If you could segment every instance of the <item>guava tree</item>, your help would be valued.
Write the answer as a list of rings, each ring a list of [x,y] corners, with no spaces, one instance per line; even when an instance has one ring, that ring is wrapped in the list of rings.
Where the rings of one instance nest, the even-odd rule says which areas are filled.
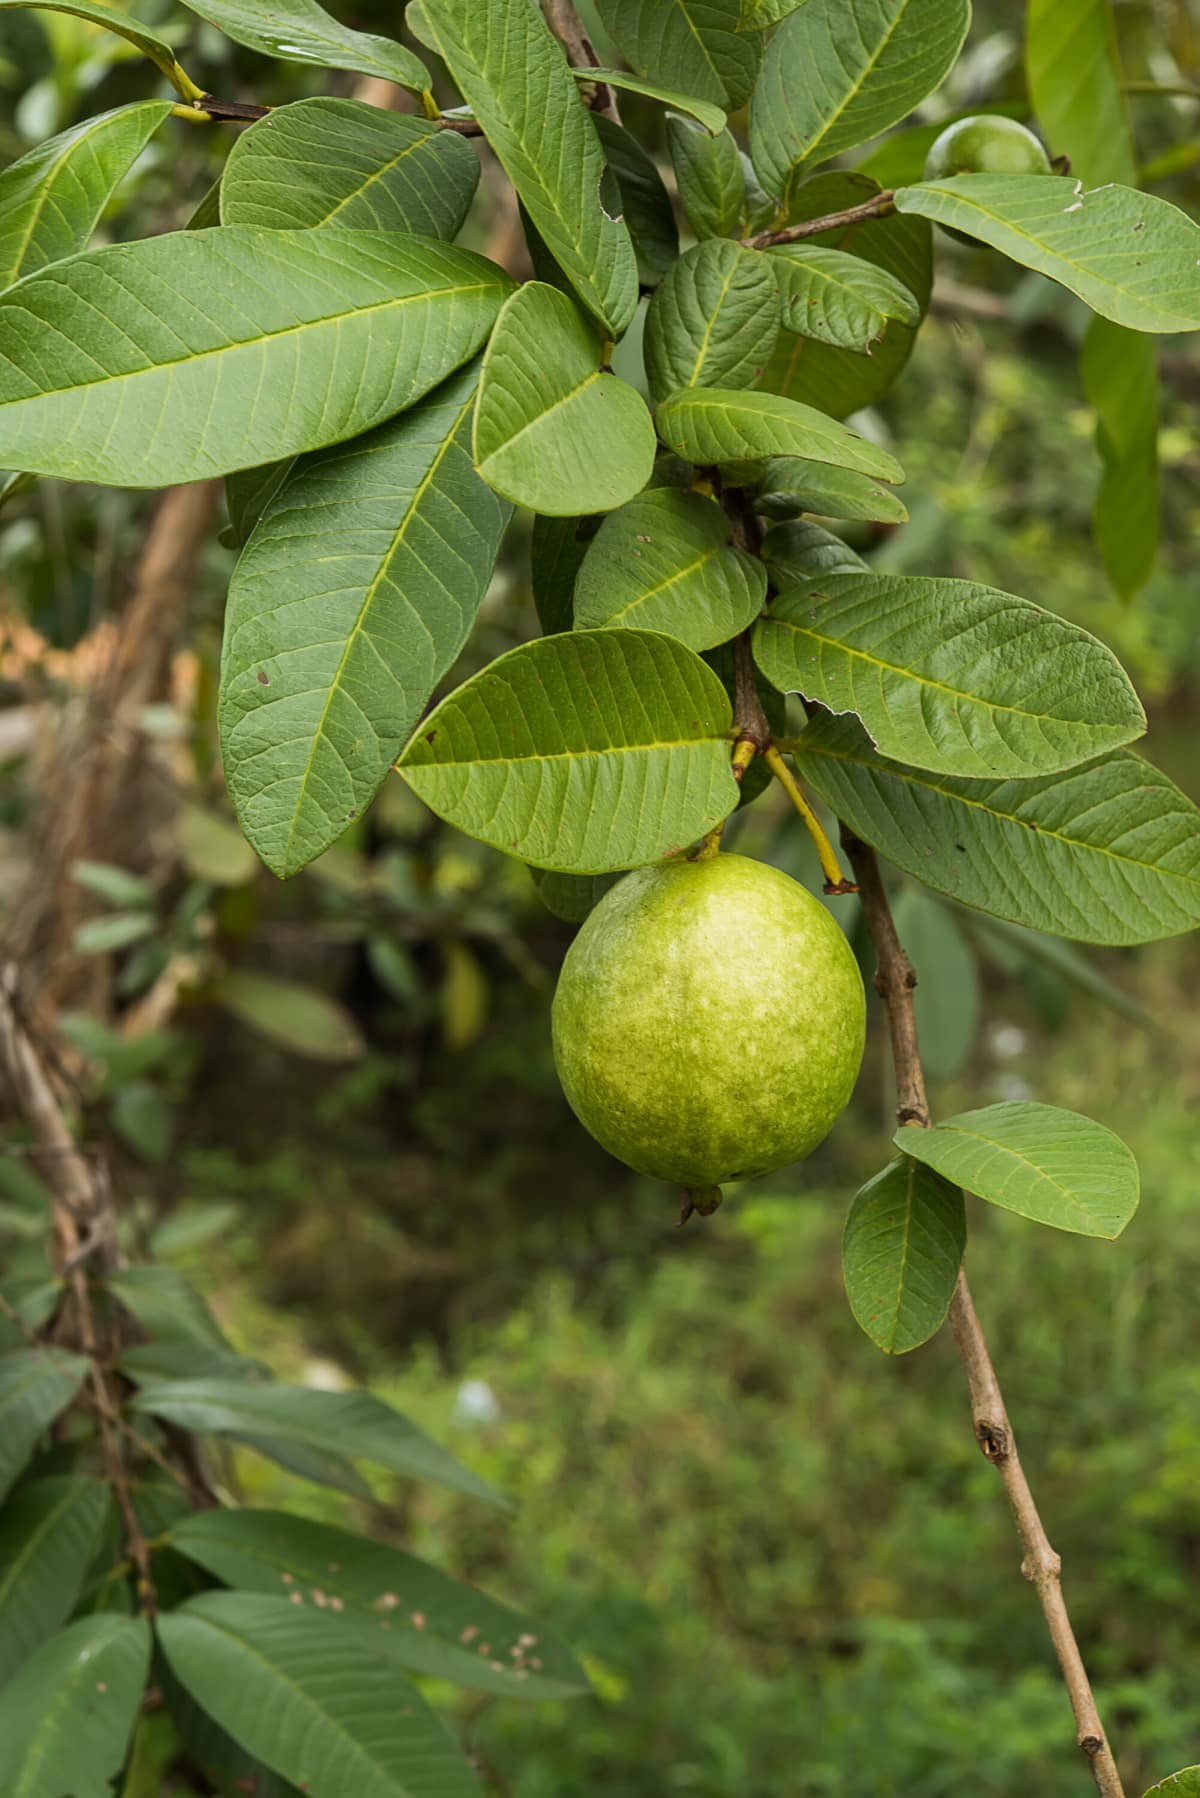
[[[1047,1227],[1115,1239],[1139,1199],[1133,1158],[1106,1126],[1038,1100],[931,1118],[916,1033],[912,969],[896,931],[883,864],[996,919],[1090,944],[1139,944],[1200,923],[1200,815],[1136,749],[1146,719],[1129,679],[1103,644],[1034,601],[959,579],[878,573],[827,526],[842,519],[901,525],[903,467],[889,448],[847,425],[901,377],[929,304],[940,229],[1067,288],[1091,309],[1081,377],[1098,419],[1097,544],[1114,586],[1133,594],[1153,562],[1157,528],[1155,335],[1200,329],[1200,227],[1164,199],[1140,190],[1108,0],[1030,0],[1025,47],[1031,119],[988,115],[902,127],[955,67],[970,23],[966,0],[594,0],[614,64],[602,67],[572,0],[410,0],[403,26],[419,48],[346,29],[312,0],[194,0],[205,20],[262,54],[392,81],[416,100],[405,113],[332,97],[278,107],[204,93],[166,39],[98,0],[0,0],[69,12],[121,33],[176,90],[86,121],[0,175],[0,464],[13,473],[151,489],[224,475],[234,544],[219,702],[225,779],[244,832],[268,868],[287,878],[333,844],[394,770],[440,818],[532,867],[550,909],[581,923],[555,1008],[556,1054],[574,1108],[614,1153],[683,1187],[684,1215],[719,1204],[720,1185],[806,1154],[846,1103],[862,1050],[862,981],[828,907],[856,893],[873,943],[897,1078],[896,1156],[852,1200],[843,1249],[853,1314],[885,1353],[913,1351],[949,1319],[965,1369],[977,1442],[1004,1482],[1098,1792],[1123,1793],[964,1273],[965,1191]],[[0,1377],[1,1535],[16,1557],[0,1557],[0,1787],[26,1798],[101,1793],[122,1773],[148,1670],[214,1788],[344,1798],[455,1798],[475,1778],[398,1669],[534,1696],[579,1689],[571,1657],[513,1614],[368,1541],[218,1504],[196,1438],[242,1439],[312,1475],[352,1482],[358,1457],[491,1495],[401,1418],[364,1397],[295,1392],[230,1350],[198,1296],[159,1269],[121,1266],[36,1054],[17,986],[5,998],[6,1061],[57,1194],[54,1276],[6,1307]],[[94,224],[151,133],[249,122],[189,229],[89,251]],[[432,703],[469,636],[516,508],[532,515],[532,586],[542,632]],[[824,896],[721,849],[726,821],[777,781],[820,854]],[[456,245],[480,178],[480,139],[514,188],[533,279]],[[668,170],[620,122],[625,90],[667,108]],[[1198,1790],[1195,1768],[1154,1789]]]

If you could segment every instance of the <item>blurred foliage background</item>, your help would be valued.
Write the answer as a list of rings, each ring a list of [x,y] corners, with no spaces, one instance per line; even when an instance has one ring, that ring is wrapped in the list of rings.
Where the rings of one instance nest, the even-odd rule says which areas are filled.
[[[192,1270],[238,1344],[317,1384],[366,1377],[518,1499],[515,1520],[381,1484],[369,1526],[555,1621],[588,1660],[595,1698],[556,1708],[473,1701],[460,1713],[496,1798],[815,1798],[819,1794],[1049,1798],[1086,1789],[1067,1709],[995,1475],[976,1451],[953,1347],[944,1339],[900,1362],[884,1361],[853,1325],[841,1291],[838,1241],[850,1194],[887,1154],[890,1087],[877,1019],[856,1101],[827,1146],[803,1168],[734,1194],[716,1219],[675,1230],[675,1199],[607,1159],[570,1119],[549,1062],[548,1005],[571,928],[543,909],[527,871],[443,828],[396,781],[346,842],[285,887],[256,866],[223,802],[213,716],[221,611],[235,552],[205,530],[217,497],[193,505],[166,589],[145,564],[156,500],[47,483],[9,497],[0,522],[0,903],[17,926],[40,998],[63,1032],[86,1134],[105,1143],[131,1241]],[[961,913],[897,880],[902,933],[920,970],[919,1016],[938,1110],[1026,1095],[1084,1109],[1123,1130],[1143,1166],[1143,1208],[1118,1245],[1055,1236],[997,1212],[972,1217],[972,1279],[1084,1645],[1131,1788],[1200,1757],[1200,1364],[1197,1334],[1200,1053],[1195,942],[1100,955]],[[1087,625],[1125,657],[1152,713],[1148,753],[1200,799],[1194,708],[1200,692],[1200,356],[1193,341],[1167,339],[1163,555],[1134,603],[1109,592],[1089,530],[1098,469],[1077,363],[1083,309],[1047,283],[943,239],[933,314],[902,382],[862,427],[893,442],[909,473],[910,524],[853,539],[880,567],[969,577],[1020,593]],[[156,90],[126,46],[65,15],[6,13],[0,21],[0,158],[88,114]],[[1194,212],[1200,199],[1200,29],[1185,0],[1121,0],[1117,16],[1129,76],[1194,91],[1131,98],[1146,182]],[[119,194],[103,229],[112,238],[180,227],[210,187],[231,136],[178,124],[159,134]],[[349,78],[268,64],[156,0],[132,9],[175,35],[192,73],[220,96],[279,102],[319,91],[367,94]],[[920,117],[1025,103],[1015,8],[984,0],[961,68]],[[456,678],[537,629],[518,530]],[[38,1186],[14,1142],[0,1161],[0,1249],[11,1272],[41,1264]],[[813,879],[795,819],[769,793],[730,828],[729,843]],[[355,1502],[248,1463],[229,1467],[247,1498],[342,1517]],[[512,261],[520,244],[495,182],[485,181],[467,241]],[[394,7],[358,0],[339,14],[364,29],[394,30]],[[662,114],[630,98],[625,119],[661,154]],[[170,1791],[148,1753],[144,1793]]]

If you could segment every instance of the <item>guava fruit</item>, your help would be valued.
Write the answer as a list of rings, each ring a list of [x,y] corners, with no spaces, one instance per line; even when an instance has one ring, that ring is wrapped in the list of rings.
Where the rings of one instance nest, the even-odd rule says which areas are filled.
[[[934,140],[926,159],[923,176],[927,180],[940,180],[964,174],[1040,175],[1051,173],[1050,159],[1040,139],[1022,123],[1000,115],[978,115],[954,121]]]
[[[947,126],[931,145],[924,167],[924,179],[941,180],[965,174],[1045,175],[1052,172],[1049,156],[1039,138],[1021,123],[1000,115],[978,115],[959,120]],[[970,248],[977,248],[979,240],[955,228],[941,226],[948,236]]]
[[[824,1138],[849,1100],[862,1060],[866,999],[859,968],[840,928],[825,907],[800,884],[766,864],[731,853],[707,859],[670,861],[623,877],[589,914],[565,958],[553,1005],[554,1055],[564,1093],[580,1121],[608,1151],[634,1168],[702,1195],[725,1181],[764,1174],[807,1155]]]

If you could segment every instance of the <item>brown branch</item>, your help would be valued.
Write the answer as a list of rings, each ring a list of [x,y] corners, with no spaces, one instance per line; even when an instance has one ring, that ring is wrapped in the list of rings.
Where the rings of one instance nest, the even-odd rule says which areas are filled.
[[[768,229],[742,240],[743,247],[760,250],[797,241],[829,231],[853,226],[870,220],[887,216],[894,211],[894,190],[883,190],[858,206],[777,229]]]
[[[572,0],[544,0],[544,11],[549,28],[561,44],[572,67],[579,69],[599,66],[599,61],[584,24]],[[588,103],[590,108],[620,124],[620,116],[613,89],[606,83],[598,81],[593,84],[593,92]]]
[[[1104,1798],[1126,1798],[1122,1781],[1107,1740],[1071,1623],[1061,1585],[1061,1560],[1049,1541],[1023,1469],[993,1363],[975,1310],[965,1271],[960,1270],[949,1318],[970,1393],[976,1439],[986,1458],[997,1468],[1011,1506],[1024,1552],[1022,1570],[1037,1592],[1074,1712],[1078,1744],[1088,1760],[1098,1793]],[[862,905],[877,958],[876,986],[887,1008],[897,1088],[897,1115],[901,1123],[931,1124],[912,999],[917,977],[900,942],[875,853],[843,824],[841,839],[858,881]]]

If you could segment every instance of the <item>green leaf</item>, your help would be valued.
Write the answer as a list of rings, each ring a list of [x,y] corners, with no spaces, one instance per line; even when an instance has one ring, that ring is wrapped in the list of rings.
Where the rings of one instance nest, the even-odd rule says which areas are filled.
[[[414,1689],[350,1625],[282,1597],[213,1591],[192,1599],[157,1622],[158,1639],[175,1677],[221,1728],[259,1761],[317,1798],[477,1798],[479,1787],[457,1747]]]
[[[228,1378],[163,1381],[140,1389],[130,1401],[131,1406],[200,1433],[265,1435],[276,1441],[379,1465],[410,1478],[425,1479],[501,1507],[507,1502],[485,1481],[463,1465],[398,1412],[377,1397],[364,1391],[333,1392],[279,1384],[253,1384]]]
[[[965,905],[1053,934],[1093,943],[1132,944],[1177,934],[1200,923],[1200,813],[1166,776],[1131,751],[1119,751],[1099,763],[1034,780],[967,780],[919,771],[881,759],[854,718],[818,718],[806,728],[795,757],[800,775],[858,835],[916,878]]]
[[[1138,331],[1169,333],[1200,329],[1200,283],[1195,275],[1200,258],[1200,227],[1179,209],[1160,198],[1114,184],[1084,193],[1079,183],[1065,177],[969,175],[897,189],[894,201],[899,212],[928,218],[986,242],[1020,264],[1043,273],[1076,294],[1101,316]]]
[[[1069,943],[1000,919],[969,915],[972,933],[991,957],[1009,973],[1016,964],[1017,969],[1042,967],[1075,989],[1145,1029],[1155,1028],[1152,1016],[1103,974],[1092,959]]]
[[[656,163],[631,133],[604,115],[593,116],[610,172],[619,188],[622,211],[635,247],[639,283],[652,287],[671,269],[679,253],[679,236],[671,201]]]
[[[73,1400],[88,1372],[88,1363],[84,1357],[41,1346],[21,1349],[0,1356],[0,1500],[4,1497],[33,1454],[39,1436]]]
[[[225,480],[226,502],[230,516],[229,547],[243,548],[263,512],[288,477],[295,465],[296,457],[290,458],[231,473]]]
[[[590,65],[586,67],[571,67],[571,73],[579,82],[593,83],[599,81],[611,86],[651,98],[694,118],[712,135],[725,130],[726,114],[722,107],[652,81],[648,81],[619,68]]]
[[[1157,554],[1161,521],[1161,496],[1158,451],[1160,396],[1156,346],[1152,338],[1095,317],[1091,322],[1082,347],[1081,366],[1085,394],[1097,413],[1096,442],[1104,469],[1093,508],[1093,532],[1109,579],[1121,598],[1131,598],[1151,575]]]
[[[928,1130],[909,1125],[898,1130],[893,1139],[904,1152],[981,1198],[1031,1220],[1078,1234],[1116,1239],[1136,1210],[1139,1194],[1137,1163],[1125,1143],[1105,1127],[1076,1113],[1034,1102],[1007,1102],[958,1114]]]
[[[92,0],[0,0],[0,11],[27,8],[65,13],[94,23],[122,37],[140,51],[162,72],[181,95],[188,99],[199,98],[200,92],[181,69],[169,44],[124,10]]]
[[[87,860],[78,860],[71,864],[71,876],[77,883],[107,903],[115,906],[153,908],[157,901],[157,894],[152,882],[117,865]]]
[[[485,353],[474,427],[475,466],[489,485],[504,496],[535,511],[560,516],[613,509],[643,488],[652,470],[655,451],[654,427],[640,394],[614,376],[601,372],[602,349],[594,327],[567,296],[540,282],[526,282],[503,307]]]
[[[372,1501],[374,1497],[370,1484],[345,1457],[327,1453],[311,1445],[254,1431],[231,1432],[231,1440],[273,1461],[295,1476],[366,1501]],[[178,1370],[173,1370],[171,1377],[186,1377]]]
[[[319,1061],[342,1062],[357,1060],[364,1052],[364,1042],[352,1015],[340,1004],[312,986],[246,970],[232,969],[223,975],[217,996],[222,1006],[245,1023],[291,1053]]]
[[[94,955],[116,952],[156,934],[159,923],[154,915],[145,911],[115,912],[87,920],[76,927],[72,939],[75,950],[82,955]]]
[[[906,886],[894,907],[896,926],[907,953],[919,976],[913,997],[922,1061],[928,1077],[946,1080],[960,1074],[968,1062],[977,1040],[982,1004],[981,985],[976,955],[957,922],[954,911],[920,887]]]
[[[410,405],[476,351],[512,284],[500,269],[474,253],[420,238],[371,230],[304,233],[226,226],[111,246],[50,266],[0,297],[0,331],[8,347],[0,372],[0,461],[36,472],[121,485],[159,487],[246,467],[353,436]]]
[[[218,715],[227,785],[245,833],[269,868],[287,878],[327,848],[370,803],[441,678],[455,661],[475,622],[511,511],[473,471],[470,443],[479,368],[475,363],[435,390],[423,403],[365,437],[302,461],[268,504],[234,572],[226,616]]]
[[[289,1781],[285,1780],[243,1749],[196,1702],[175,1677],[166,1658],[159,1653],[154,1664],[155,1678],[160,1683],[169,1719],[177,1729],[190,1761],[206,1776],[219,1798],[290,1798],[307,1798]],[[139,1787],[122,1798],[159,1798],[157,1784],[144,1794]]]
[[[530,0],[490,0],[482,15],[476,0],[424,0],[423,13],[438,41],[440,53],[518,193],[537,230],[584,303],[614,338],[623,334],[637,306],[637,270],[632,241],[624,221],[606,209],[602,189],[606,158],[591,115],[582,101],[557,41]]]
[[[565,1646],[530,1619],[408,1554],[347,1531],[272,1510],[215,1510],[191,1515],[170,1533],[171,1546],[232,1588],[274,1593],[297,1605],[330,1611],[364,1627],[377,1654],[412,1672],[512,1698],[563,1698],[588,1691],[587,1679]]]
[[[864,143],[894,125],[937,88],[956,62],[970,21],[970,0],[811,0],[786,20],[770,41],[751,107],[749,131],[750,154],[766,190],[788,202],[798,166],[826,160]]]
[[[798,9],[806,0],[742,0],[738,30],[748,31],[765,28],[777,23]]]
[[[760,383],[764,388],[816,406],[838,418],[875,404],[892,386],[908,361],[917,336],[915,328],[894,320],[870,357],[790,332],[781,332],[777,350]],[[924,221],[892,215],[817,235],[808,242],[849,253],[898,280],[914,296],[923,315],[932,287],[931,230]],[[880,190],[873,179],[857,172],[838,171],[815,176],[797,188],[790,215],[805,220],[824,217],[868,200]]]
[[[685,119],[667,116],[667,138],[679,197],[688,221],[698,240],[735,237],[741,225],[746,197],[746,180],[736,141],[728,129],[714,137],[699,126]]]
[[[719,681],[694,653],[672,639],[646,632],[617,630],[543,638],[510,651],[447,697],[422,726],[400,759],[400,772],[429,807],[460,829],[537,866],[575,873],[601,873],[638,866],[688,847],[735,807],[739,793],[730,768],[731,705]]]
[[[1115,656],[1097,638],[1026,600],[965,580],[868,574],[832,576],[786,589],[773,600],[754,637],[755,658],[773,684],[839,713],[856,712],[882,755],[922,768],[972,778],[1043,775],[1076,765],[1132,741],[1145,731],[1145,716],[1133,687]]]
[[[1054,153],[1069,154],[1072,173],[1090,188],[1113,182],[1136,185],[1137,169],[1127,102],[1121,86],[1122,74],[1111,0],[1028,0],[1025,19],[1025,65],[1030,99],[1039,124]]]
[[[55,1632],[70,1613],[99,1542],[108,1503],[108,1488],[97,1480],[71,1476],[47,1478],[25,1483],[7,1500],[0,1516],[0,1686],[6,1683],[23,1664],[30,1653]]]
[[[786,330],[864,355],[883,338],[892,319],[914,328],[921,320],[921,307],[912,293],[896,277],[855,255],[818,245],[797,244],[776,247],[769,252],[780,294],[782,324]]]
[[[595,520],[571,517],[555,518],[535,514],[531,536],[531,583],[534,601],[543,635],[552,635],[571,630],[574,618],[573,605],[574,584],[595,527]]]
[[[1167,1798],[1200,1798],[1200,1765],[1184,1769],[1170,1776],[1152,1787],[1144,1794],[1144,1798],[1154,1798],[1154,1794],[1163,1794]]]
[[[9,165],[0,176],[0,286],[7,286],[21,277],[83,249],[112,194],[172,108],[169,101],[151,100],[120,108],[89,119],[52,138]]]
[[[698,650],[713,647],[737,635],[757,616],[766,598],[766,571],[761,561],[730,545],[731,526],[721,507],[713,500],[696,493],[661,488],[643,493],[604,520],[584,559],[574,586],[574,615],[576,628],[633,627],[663,632]]]
[[[762,49],[757,38],[737,35],[740,21],[740,0],[637,0],[597,0],[596,7],[604,26],[634,69],[648,77],[669,79],[690,93],[729,109],[742,105],[755,86]]]
[[[757,382],[773,352],[778,334],[780,303],[770,258],[725,239],[711,239],[686,250],[652,296],[647,312],[644,343],[645,368],[652,399],[658,403],[679,389],[700,387],[749,388]]]
[[[778,458],[770,463],[753,497],[754,509],[771,519],[790,519],[805,512],[836,519],[902,523],[908,519],[907,507],[893,490],[857,473],[797,458]]]
[[[258,862],[253,850],[235,824],[223,816],[199,805],[189,804],[181,808],[177,823],[177,839],[184,867],[194,878],[219,887],[239,887],[252,880],[258,869]]]
[[[686,460],[701,465],[763,461],[776,456],[797,456],[819,462],[827,462],[885,480],[903,480],[903,471],[894,457],[813,408],[774,394],[701,387],[677,392],[658,407],[657,431],[670,448]]]
[[[958,1277],[966,1238],[965,1208],[961,1190],[906,1156],[895,1160],[859,1190],[848,1215],[842,1244],[843,1270],[848,1300],[856,1321],[876,1345],[888,1354],[905,1354],[930,1339],[944,1322]]]
[[[769,565],[776,585],[820,579],[837,574],[869,573],[867,563],[836,535],[808,520],[796,520],[773,527],[767,534],[762,545],[762,555]]]
[[[8,1798],[60,1798],[67,1791],[75,1798],[111,1798],[112,1783],[120,1773],[137,1717],[149,1667],[150,1633],[146,1620],[100,1612],[78,1620],[38,1647],[0,1694],[0,1788]]]
[[[430,75],[414,54],[392,40],[347,29],[313,0],[287,0],[284,7],[275,0],[183,0],[186,5],[238,43],[280,60],[348,71],[389,80],[417,94],[430,90]]]
[[[535,869],[531,869],[538,896],[544,906],[556,917],[565,922],[581,923],[620,876],[614,875],[578,876]]]
[[[232,1353],[232,1347],[206,1302],[185,1277],[175,1269],[153,1264],[128,1266],[106,1276],[105,1285],[131,1313],[149,1337]]]
[[[458,235],[479,182],[478,156],[459,133],[439,129],[434,123],[352,100],[320,97],[278,107],[236,139],[221,182],[221,220],[226,224],[278,227],[371,227],[449,240]]]

